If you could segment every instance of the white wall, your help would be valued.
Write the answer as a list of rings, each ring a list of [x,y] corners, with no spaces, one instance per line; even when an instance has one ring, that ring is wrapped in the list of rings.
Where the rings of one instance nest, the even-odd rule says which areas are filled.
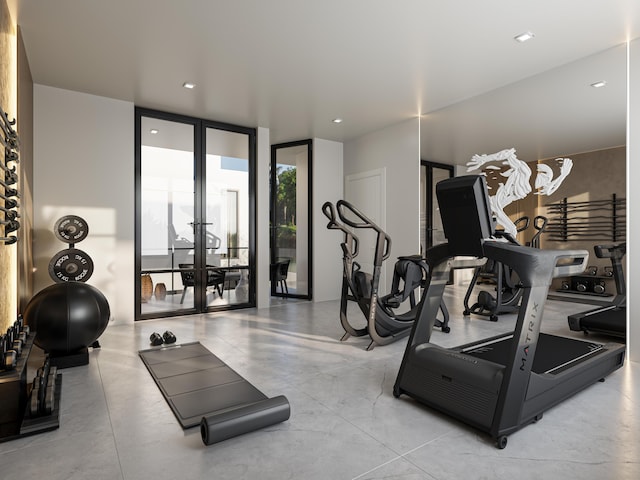
[[[387,286],[380,285],[380,291],[385,293],[389,291],[392,278],[393,267],[398,256],[416,254],[420,251],[419,221],[420,187],[420,119],[416,117],[363,136],[345,143],[344,150],[344,176],[380,169],[386,169],[386,227],[381,225],[391,237],[392,241],[391,257],[382,265],[386,271]],[[363,258],[363,262],[371,261]]]
[[[629,44],[629,76],[627,154],[628,163],[627,188],[628,220],[628,244],[632,245],[640,239],[640,210],[637,206],[640,205],[640,190],[629,187],[640,178],[640,39],[636,39]],[[627,248],[627,288],[628,292],[627,301],[628,306],[627,311],[629,325],[627,342],[628,346],[628,359],[635,361],[640,361],[640,325],[638,321],[640,313],[640,305],[633,300],[635,290],[640,290],[640,254],[631,248]],[[635,204],[636,208],[630,208]]]
[[[256,174],[257,190],[256,194],[257,202],[256,218],[257,223],[256,232],[256,292],[257,297],[256,304],[259,309],[269,307],[270,299],[269,267],[270,263],[269,249],[270,245],[269,217],[270,149],[270,130],[259,126],[257,130],[257,163]]]
[[[110,304],[113,322],[133,322],[134,316],[134,107],[131,103],[34,84],[34,264],[37,269],[34,276],[34,293],[53,283],[48,274],[48,264],[54,254],[69,247],[54,237],[53,228],[56,220],[65,215],[78,215],[85,219],[89,227],[88,238],[75,246],[88,254],[94,262],[94,272],[88,283],[103,291]]]
[[[343,143],[315,138],[313,142],[313,157],[312,161],[313,177],[312,207],[313,235],[313,300],[316,302],[339,299],[342,279],[342,254],[339,244],[343,237],[335,231],[326,229],[328,220],[321,211],[322,206],[327,200],[335,204],[337,200],[342,199],[344,194],[343,187]]]

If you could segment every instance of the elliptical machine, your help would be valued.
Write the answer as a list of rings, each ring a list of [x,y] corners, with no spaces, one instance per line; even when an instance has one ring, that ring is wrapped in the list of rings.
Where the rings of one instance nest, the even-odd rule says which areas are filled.
[[[487,316],[492,321],[497,321],[500,314],[517,312],[519,309],[523,291],[522,285],[512,268],[494,260],[488,259],[484,265],[477,267],[465,295],[463,315],[468,316],[472,314]],[[533,224],[536,232],[526,245],[538,249],[540,245],[540,237],[546,228],[549,219],[543,216],[535,216]],[[475,286],[482,282],[496,283],[496,297],[487,291],[479,292],[476,303],[469,307],[469,300]],[[530,223],[529,217],[524,216],[517,219],[514,223],[517,228],[517,232],[521,232],[527,229]],[[505,238],[510,244],[521,245],[513,236],[503,231],[496,230],[494,235],[498,238]]]
[[[415,298],[415,290],[424,285],[430,271],[425,260],[419,255],[399,257],[394,269],[391,294],[380,297],[378,292],[382,263],[390,257],[391,238],[378,226],[350,203],[340,199],[335,206],[330,202],[325,202],[321,210],[329,220],[326,228],[343,231],[344,237],[340,246],[343,252],[343,276],[340,307],[340,320],[345,332],[340,341],[345,341],[351,336],[358,337],[370,335],[371,341],[366,350],[372,350],[376,345],[385,345],[408,335],[415,320],[418,309]],[[356,229],[372,229],[376,234],[376,243],[372,274],[362,271],[360,264],[354,261],[359,252],[359,240],[346,226]],[[349,321],[347,314],[348,301],[355,301],[368,322],[363,328],[356,328]],[[444,320],[436,320],[436,325],[446,334],[451,330],[448,325],[449,314],[443,301],[439,306]],[[408,298],[410,303],[410,310],[404,313],[393,312]],[[347,215],[351,215],[358,220],[351,220]]]

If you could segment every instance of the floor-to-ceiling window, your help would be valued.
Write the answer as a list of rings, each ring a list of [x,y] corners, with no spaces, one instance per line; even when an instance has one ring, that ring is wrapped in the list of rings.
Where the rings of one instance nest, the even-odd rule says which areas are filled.
[[[142,319],[255,305],[254,264],[255,226],[255,130],[251,129],[143,109],[136,109],[136,224],[137,318]]]

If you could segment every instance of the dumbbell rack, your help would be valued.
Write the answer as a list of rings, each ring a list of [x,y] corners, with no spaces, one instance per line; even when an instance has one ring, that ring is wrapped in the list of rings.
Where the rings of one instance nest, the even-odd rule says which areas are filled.
[[[610,276],[581,274],[579,275],[575,275],[568,277],[564,277],[562,280],[568,287],[557,289],[556,292],[569,293],[579,295],[599,297],[611,297],[614,295],[607,291],[607,286],[603,286],[604,291],[599,293],[594,290],[594,286],[597,284],[603,284],[612,279]],[[584,289],[581,289],[577,286],[582,284]]]
[[[42,433],[59,428],[59,420],[62,378],[61,374],[56,374],[54,404],[50,414],[36,417],[31,417],[28,406],[29,394],[29,383],[27,379],[29,359],[34,346],[35,332],[30,332],[22,349],[22,353],[18,358],[15,369],[7,371],[0,372],[0,398],[2,406],[0,410],[0,443],[35,434]]]

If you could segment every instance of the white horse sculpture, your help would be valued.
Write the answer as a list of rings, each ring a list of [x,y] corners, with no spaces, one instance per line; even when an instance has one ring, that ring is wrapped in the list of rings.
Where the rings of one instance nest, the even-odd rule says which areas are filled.
[[[506,182],[500,182],[495,194],[490,197],[491,206],[498,223],[510,234],[515,238],[517,234],[517,229],[515,225],[504,211],[505,207],[515,201],[523,199],[533,191],[530,184],[531,170],[527,163],[517,158],[514,147],[491,154],[474,155],[467,164],[467,173],[476,170],[491,162],[499,162],[510,167],[505,171],[499,174],[506,178]],[[557,178],[553,178],[553,170],[546,164],[537,164],[537,176],[535,181],[536,195],[550,195],[555,192],[572,169],[573,161],[569,158],[557,158],[556,161],[560,163],[560,174]],[[501,170],[500,166],[490,165],[484,168],[488,170]],[[481,173],[486,176],[486,172]]]

